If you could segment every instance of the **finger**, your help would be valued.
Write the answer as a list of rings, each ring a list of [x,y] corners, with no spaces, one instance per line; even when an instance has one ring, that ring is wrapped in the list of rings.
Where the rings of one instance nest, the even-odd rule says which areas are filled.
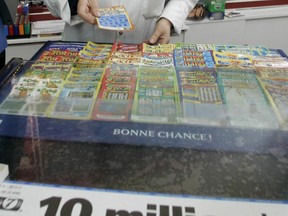
[[[160,37],[158,41],[159,44],[165,44],[169,43],[169,37],[168,37],[164,35]]]
[[[195,11],[197,10],[193,9],[189,14],[188,17],[194,17],[195,15]]]
[[[85,1],[80,1],[78,2],[77,11],[79,16],[85,21],[91,24],[95,24],[95,17],[91,12],[91,11],[90,7],[89,2],[84,0]]]
[[[149,43],[153,44],[157,43],[157,42],[161,35],[160,31],[156,30],[149,39],[149,41],[148,39]]]
[[[99,17],[100,17],[99,8],[98,0],[90,0],[91,12],[94,16]]]
[[[89,12],[83,13],[78,12],[78,15],[85,21],[91,24],[97,24],[95,23],[96,21],[95,16],[94,16],[90,13]]]
[[[196,17],[200,17],[202,12],[202,8],[200,8],[196,10]]]

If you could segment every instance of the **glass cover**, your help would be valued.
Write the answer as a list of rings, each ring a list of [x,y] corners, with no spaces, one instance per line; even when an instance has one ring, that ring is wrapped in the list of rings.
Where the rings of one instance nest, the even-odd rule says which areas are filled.
[[[0,163],[9,164],[9,179],[16,181],[144,192],[200,196],[270,200],[288,200],[288,131],[288,65],[287,56],[280,50],[271,49],[261,46],[240,46],[201,44],[173,44],[152,46],[145,44],[103,44],[71,42],[47,42],[30,61],[15,59],[7,65],[1,73],[0,108]]]

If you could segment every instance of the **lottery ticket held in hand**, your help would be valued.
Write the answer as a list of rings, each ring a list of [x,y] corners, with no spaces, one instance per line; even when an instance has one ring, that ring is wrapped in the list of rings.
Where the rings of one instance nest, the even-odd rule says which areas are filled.
[[[96,17],[96,20],[100,29],[110,30],[121,31],[133,30],[135,28],[134,27],[128,14],[124,6],[113,6],[115,7],[105,8],[101,8],[99,9],[100,17]]]

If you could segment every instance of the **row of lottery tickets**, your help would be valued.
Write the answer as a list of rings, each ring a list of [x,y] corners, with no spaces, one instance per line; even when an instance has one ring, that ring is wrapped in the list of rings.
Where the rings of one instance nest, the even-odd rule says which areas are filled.
[[[56,118],[119,121],[151,122],[159,123],[208,125],[226,127],[280,128],[288,129],[288,59],[281,51],[269,49],[263,46],[194,44],[169,44],[152,46],[147,44],[126,44],[119,42],[112,44],[99,44],[91,42],[84,43],[50,42],[42,51],[34,62],[30,62],[25,71],[19,78],[8,95],[0,105],[0,113],[5,114],[37,116]]]

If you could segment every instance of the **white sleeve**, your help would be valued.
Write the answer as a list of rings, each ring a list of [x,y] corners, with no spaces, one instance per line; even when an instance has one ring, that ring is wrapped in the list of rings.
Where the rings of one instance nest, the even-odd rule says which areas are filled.
[[[160,18],[165,18],[169,20],[172,24],[174,28],[174,31],[178,34],[180,34],[183,27],[184,27],[185,23],[185,21],[189,13],[194,7],[197,4],[198,0],[169,0],[167,4],[163,11],[162,16],[161,14]]]
[[[81,22],[83,22],[84,21],[77,16],[71,16],[71,13],[69,4],[68,0],[44,0],[44,2],[47,7],[53,16],[61,18],[64,22],[70,25],[75,25]]]

